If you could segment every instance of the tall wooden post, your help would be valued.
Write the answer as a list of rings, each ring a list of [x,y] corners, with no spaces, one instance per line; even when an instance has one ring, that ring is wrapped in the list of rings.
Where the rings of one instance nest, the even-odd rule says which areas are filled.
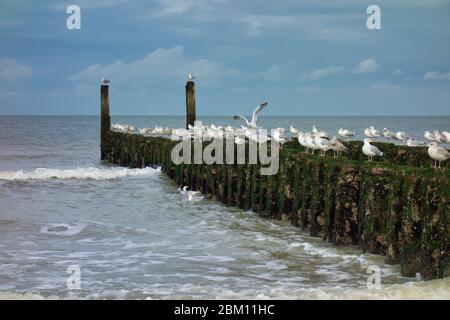
[[[186,83],[186,129],[188,129],[188,125],[192,125],[193,126],[196,120],[196,111],[195,90],[195,85],[194,81],[190,80]]]
[[[109,98],[109,86],[101,84],[101,127],[100,131],[101,149],[101,160],[106,159],[107,147],[106,148],[107,142],[107,135],[110,129],[110,121]]]

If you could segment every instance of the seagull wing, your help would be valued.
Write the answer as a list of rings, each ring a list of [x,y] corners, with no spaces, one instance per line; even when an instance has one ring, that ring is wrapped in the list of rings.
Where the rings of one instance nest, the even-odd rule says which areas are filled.
[[[441,147],[437,148],[436,149],[436,153],[441,155],[447,159],[450,159],[450,153],[445,149]]]
[[[382,152],[375,146],[374,145],[370,145],[370,151],[376,154],[377,155],[382,155]]]
[[[246,122],[247,126],[248,126],[250,125],[248,121],[244,116],[240,115],[237,115],[232,118],[235,120],[242,120]]]
[[[250,121],[254,124],[256,124],[258,113],[264,109],[268,104],[267,102],[263,102],[255,108],[252,114],[252,121]]]

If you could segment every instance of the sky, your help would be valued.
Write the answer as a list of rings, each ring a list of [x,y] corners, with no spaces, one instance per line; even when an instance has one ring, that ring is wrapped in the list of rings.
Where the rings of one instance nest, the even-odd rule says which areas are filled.
[[[250,112],[259,102],[268,101],[270,106],[264,110],[264,115],[450,115],[450,0],[313,0],[94,0],[48,1],[0,0],[0,115],[98,115],[100,107],[99,89],[101,76],[110,78],[110,105],[112,115],[185,115],[185,84],[190,71],[196,76],[197,113],[201,115],[226,115]],[[366,25],[368,5],[377,4],[381,10],[381,30],[369,30]],[[77,4],[81,10],[81,29],[69,30],[66,25],[68,5]]]

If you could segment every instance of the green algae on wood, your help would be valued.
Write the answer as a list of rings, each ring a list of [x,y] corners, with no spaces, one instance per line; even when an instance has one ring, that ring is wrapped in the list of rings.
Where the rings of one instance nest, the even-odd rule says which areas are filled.
[[[160,165],[162,170],[180,185],[186,185],[205,194],[207,198],[221,200],[224,204],[237,206],[246,210],[251,209],[264,217],[287,220],[311,234],[337,245],[355,245],[367,252],[385,255],[387,263],[400,264],[402,274],[413,277],[419,272],[425,280],[448,276],[450,231],[449,214],[449,192],[450,170],[447,163],[439,171],[431,168],[425,148],[408,148],[391,144],[378,144],[387,156],[372,163],[365,161],[360,151],[361,142],[346,142],[350,149],[346,155],[336,158],[305,154],[303,149],[294,141],[284,146],[280,156],[280,170],[276,176],[260,176],[260,165],[250,164],[207,165],[201,164],[185,164],[175,165],[169,156],[176,142],[160,137],[151,137],[109,130],[104,138],[105,159],[123,166],[136,167]]]

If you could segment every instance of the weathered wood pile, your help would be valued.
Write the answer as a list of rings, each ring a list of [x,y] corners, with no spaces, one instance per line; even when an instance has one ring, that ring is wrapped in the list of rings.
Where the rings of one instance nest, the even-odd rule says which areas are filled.
[[[336,245],[356,245],[364,251],[384,255],[389,264],[400,264],[402,273],[408,276],[415,276],[418,271],[424,279],[431,279],[447,276],[449,272],[449,240],[450,236],[449,207],[450,168],[447,162],[442,169],[432,169],[425,148],[411,148],[382,143],[377,144],[385,154],[381,161],[371,162],[365,161],[361,151],[362,142],[354,141],[346,143],[350,152],[338,158],[305,154],[296,141],[285,145],[280,155],[280,169],[277,175],[269,176],[259,175],[259,165],[247,164],[242,165],[234,164],[185,164],[175,165],[171,160],[171,151],[176,142],[160,137],[149,137],[131,133],[108,131],[102,141],[103,158],[123,166],[138,167],[160,165],[165,173],[180,185],[187,185],[193,190],[199,190],[209,198],[247,210],[258,212],[263,217],[286,220],[306,231]]]

